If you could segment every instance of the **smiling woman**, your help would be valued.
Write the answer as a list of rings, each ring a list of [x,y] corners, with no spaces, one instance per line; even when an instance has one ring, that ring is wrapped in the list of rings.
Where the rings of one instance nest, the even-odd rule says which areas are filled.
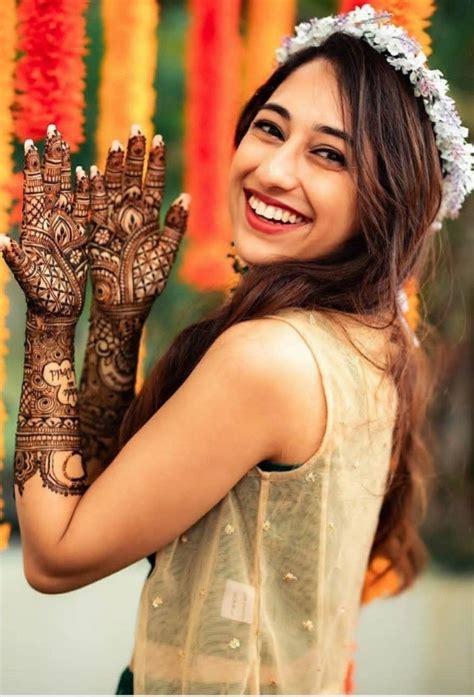
[[[230,207],[236,248],[247,263],[256,264],[287,257],[307,260],[329,254],[358,231],[356,173],[350,148],[350,136],[345,132],[344,110],[349,120],[350,114],[343,107],[336,70],[330,61],[322,58],[302,64],[282,82],[271,95],[271,101],[261,105],[240,143],[233,160],[230,172]]]
[[[453,212],[471,184],[458,175],[458,191],[442,170],[442,155],[429,114],[406,74],[393,67],[387,56],[364,39],[358,11],[341,19],[322,41],[317,29],[306,47],[284,56],[280,66],[245,105],[235,130],[235,151],[229,177],[229,201],[236,249],[249,266],[232,296],[206,318],[184,330],[155,365],[138,396],[133,393],[140,333],[155,298],[163,291],[187,224],[188,196],[178,197],[159,226],[166,153],[161,136],[153,139],[144,178],[145,138],[134,126],[125,153],[117,140],[111,145],[104,176],[95,166],[91,170],[91,228],[86,236],[90,181],[79,168],[76,194],[72,194],[69,150],[55,127],[50,126],[42,165],[32,142],[25,143],[25,206],[21,240],[1,240],[4,256],[25,293],[28,305],[24,378],[19,414],[15,463],[15,490],[26,578],[41,593],[60,593],[80,588],[148,556],[154,565],[141,594],[133,660],[133,692],[141,694],[323,694],[343,692],[368,565],[383,558],[397,579],[397,592],[410,587],[424,566],[425,552],[417,531],[431,462],[421,434],[429,395],[425,353],[406,326],[397,299],[400,285],[411,275],[422,276],[433,240],[432,226],[443,205]],[[92,276],[93,300],[85,366],[78,395],[74,371],[74,330],[84,302],[87,261]],[[370,18],[368,33],[380,31],[380,42],[388,34]],[[402,55],[414,46],[407,37],[399,50]],[[343,32],[352,22],[359,35]]]

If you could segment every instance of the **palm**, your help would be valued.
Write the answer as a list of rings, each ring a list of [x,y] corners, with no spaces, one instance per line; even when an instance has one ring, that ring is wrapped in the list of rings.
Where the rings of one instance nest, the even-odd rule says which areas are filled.
[[[135,306],[139,309],[150,306],[154,298],[162,292],[167,282],[185,227],[185,209],[175,202],[168,212],[163,229],[160,230],[159,218],[164,186],[165,168],[164,146],[162,142],[153,146],[150,152],[146,175],[142,184],[142,176],[145,153],[145,137],[138,133],[130,138],[125,159],[122,149],[110,149],[104,177],[98,173],[91,178],[92,198],[92,226],[89,252],[94,298],[105,306]]]
[[[31,144],[25,155],[25,171],[22,225],[19,244],[11,239],[11,249],[3,254],[25,294],[28,308],[41,315],[76,318],[80,315],[84,302],[87,274],[87,249],[86,224],[89,208],[89,185],[86,176],[79,177],[75,195],[71,188],[71,169],[69,149],[55,129],[48,133],[42,169],[37,149]]]

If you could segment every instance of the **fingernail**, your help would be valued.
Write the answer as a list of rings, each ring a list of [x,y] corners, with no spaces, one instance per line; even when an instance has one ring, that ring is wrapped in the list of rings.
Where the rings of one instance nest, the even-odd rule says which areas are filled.
[[[189,210],[190,200],[191,202],[191,197],[189,193],[181,193],[179,197],[176,199],[175,203],[181,205],[185,210]]]
[[[79,180],[85,177],[86,177],[86,173],[82,166],[77,166],[75,170],[76,176],[77,179]]]
[[[155,134],[152,140],[152,147],[154,148],[162,145],[164,141],[163,142],[163,138],[161,134]]]
[[[47,137],[49,138],[59,133],[58,132],[58,131],[55,124],[49,124],[47,128]]]
[[[0,247],[2,251],[6,248],[10,249],[11,244],[11,240],[8,236],[4,235],[0,235]]]
[[[139,135],[143,135],[142,134],[141,126],[138,124],[134,124],[131,126],[130,135],[131,137]]]
[[[90,168],[90,175],[91,179],[100,174],[100,172],[97,166],[96,165],[92,165]]]
[[[30,149],[34,149],[34,141],[31,139],[26,139],[24,142],[24,153],[26,154]]]
[[[115,139],[114,139],[111,144],[110,151],[123,151],[124,149],[122,145],[119,140]]]

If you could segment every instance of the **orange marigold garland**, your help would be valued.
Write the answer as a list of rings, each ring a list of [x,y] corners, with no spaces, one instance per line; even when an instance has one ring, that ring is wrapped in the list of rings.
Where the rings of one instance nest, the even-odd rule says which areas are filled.
[[[244,100],[248,99],[257,87],[267,78],[274,68],[274,59],[275,47],[279,45],[284,37],[292,32],[296,19],[296,0],[281,0],[277,3],[273,0],[249,0],[248,7],[248,21],[246,43],[244,73],[244,87],[243,94]]]
[[[429,56],[432,51],[431,45],[432,41],[430,36],[426,31],[430,24],[429,18],[434,14],[436,7],[434,0],[370,0],[370,4],[378,11],[386,10],[392,13],[391,22],[402,27],[419,42],[425,54]],[[346,13],[364,4],[364,0],[357,1],[351,0],[341,0],[338,12]]]
[[[240,0],[228,0],[224,3],[218,3],[213,0],[189,0],[190,23],[187,40],[186,63],[185,162],[185,177],[184,190],[191,194],[192,200],[184,250],[183,262],[179,270],[179,278],[200,289],[225,289],[234,283],[235,277],[226,255],[231,237],[230,222],[227,206],[227,188],[228,172],[232,151],[233,131],[239,107],[241,43],[239,33]]]
[[[0,7],[0,132],[3,136],[0,140],[0,234],[8,234],[9,228],[8,213],[11,203],[11,197],[7,188],[13,173],[13,146],[12,142],[13,128],[13,118],[11,109],[14,98],[14,68],[16,33],[16,13],[15,0],[2,0]],[[9,309],[9,301],[6,289],[10,274],[2,257],[0,261],[0,394],[3,395],[6,379],[6,366],[5,361],[8,350],[7,342],[9,337],[9,333],[6,322]],[[7,549],[11,531],[11,523],[5,520],[5,510],[3,480],[3,473],[5,465],[5,449],[4,432],[7,416],[4,401],[0,398],[0,550]]]
[[[22,54],[17,64],[16,80],[17,104],[15,116],[16,134],[22,140],[27,138],[40,139],[44,137],[45,127],[48,123],[55,123],[69,144],[72,151],[76,151],[84,139],[84,105],[86,37],[84,12],[87,6],[87,0],[20,0],[18,7],[19,31],[19,48]]]

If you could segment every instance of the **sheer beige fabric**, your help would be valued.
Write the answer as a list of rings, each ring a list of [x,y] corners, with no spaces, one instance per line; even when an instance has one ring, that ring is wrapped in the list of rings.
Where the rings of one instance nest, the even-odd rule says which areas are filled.
[[[154,571],[146,581],[140,598],[134,654],[134,690],[136,694],[313,694],[342,693],[359,611],[362,587],[387,480],[396,407],[396,391],[389,376],[361,356],[333,320],[319,313],[288,309],[270,316],[289,323],[307,344],[321,372],[327,405],[327,425],[323,441],[316,454],[295,470],[268,473],[255,466],[221,501],[183,535],[158,552]],[[344,322],[355,342],[380,360],[388,343],[386,330],[367,329],[345,318]]]

